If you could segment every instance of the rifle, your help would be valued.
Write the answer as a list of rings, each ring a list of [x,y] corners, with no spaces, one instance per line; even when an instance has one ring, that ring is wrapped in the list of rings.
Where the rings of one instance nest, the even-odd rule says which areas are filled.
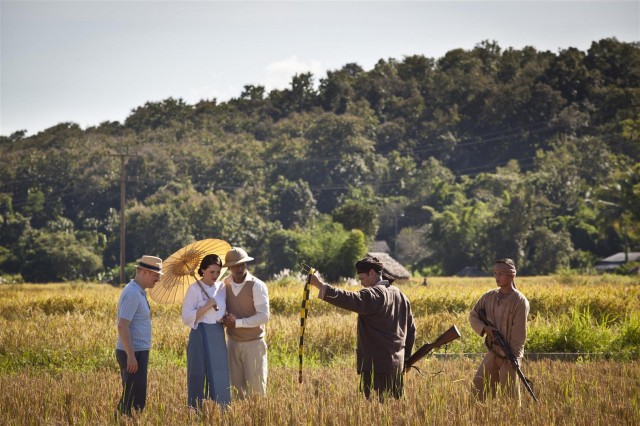
[[[405,363],[405,371],[414,366],[415,363],[425,356],[434,349],[444,345],[462,336],[459,331],[455,325],[454,325],[446,331],[441,335],[432,343],[428,342],[421,346],[418,350],[413,353]]]
[[[527,379],[521,370],[516,356],[514,355],[501,333],[497,330],[493,324],[487,320],[486,316],[486,312],[483,308],[478,311],[478,315],[481,321],[487,326],[493,327],[496,330],[493,330],[493,334],[498,343],[502,348],[517,374],[520,378],[524,385],[527,390],[536,402],[538,401],[530,385],[529,379]]]

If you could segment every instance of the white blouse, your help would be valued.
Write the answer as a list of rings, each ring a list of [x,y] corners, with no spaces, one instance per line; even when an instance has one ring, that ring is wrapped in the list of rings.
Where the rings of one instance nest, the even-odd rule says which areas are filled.
[[[184,324],[196,330],[199,323],[214,324],[221,320],[226,311],[226,289],[224,284],[217,280],[211,287],[201,282],[201,286],[207,294],[206,296],[197,281],[189,287],[185,296],[182,307],[182,319]],[[207,295],[215,300],[219,310],[209,309],[196,323],[196,313],[199,308],[206,304],[208,299]]]

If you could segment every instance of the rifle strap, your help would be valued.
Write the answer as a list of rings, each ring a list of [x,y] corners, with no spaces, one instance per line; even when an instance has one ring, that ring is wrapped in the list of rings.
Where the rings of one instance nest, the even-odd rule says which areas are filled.
[[[413,365],[409,367],[409,369],[405,370],[405,374],[410,368],[416,369],[418,374],[422,376],[423,376],[427,375],[423,373],[422,372],[417,366]],[[433,376],[435,376],[443,372],[442,368],[441,370],[438,371],[434,373],[429,373]]]

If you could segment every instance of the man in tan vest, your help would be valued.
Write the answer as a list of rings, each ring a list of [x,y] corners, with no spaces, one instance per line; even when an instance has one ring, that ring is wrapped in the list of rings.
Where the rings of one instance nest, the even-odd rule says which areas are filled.
[[[235,247],[226,253],[224,267],[228,267],[231,273],[224,281],[226,288],[226,301],[227,315],[222,319],[227,330],[230,383],[235,396],[241,399],[254,394],[265,396],[266,390],[268,369],[267,360],[267,346],[264,338],[265,334],[265,326],[270,317],[268,291],[266,284],[252,275],[247,268],[246,263],[253,260],[243,248]]]

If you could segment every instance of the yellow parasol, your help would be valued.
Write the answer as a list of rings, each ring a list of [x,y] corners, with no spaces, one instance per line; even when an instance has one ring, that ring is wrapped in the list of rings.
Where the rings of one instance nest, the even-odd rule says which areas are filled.
[[[191,243],[175,252],[163,262],[163,275],[153,288],[149,292],[151,297],[155,302],[163,304],[182,303],[189,286],[198,280],[195,274],[203,258],[207,255],[212,254],[216,254],[224,261],[225,254],[231,249],[230,244],[223,240],[217,239],[206,239]],[[220,276],[223,276],[227,268],[222,268]]]

